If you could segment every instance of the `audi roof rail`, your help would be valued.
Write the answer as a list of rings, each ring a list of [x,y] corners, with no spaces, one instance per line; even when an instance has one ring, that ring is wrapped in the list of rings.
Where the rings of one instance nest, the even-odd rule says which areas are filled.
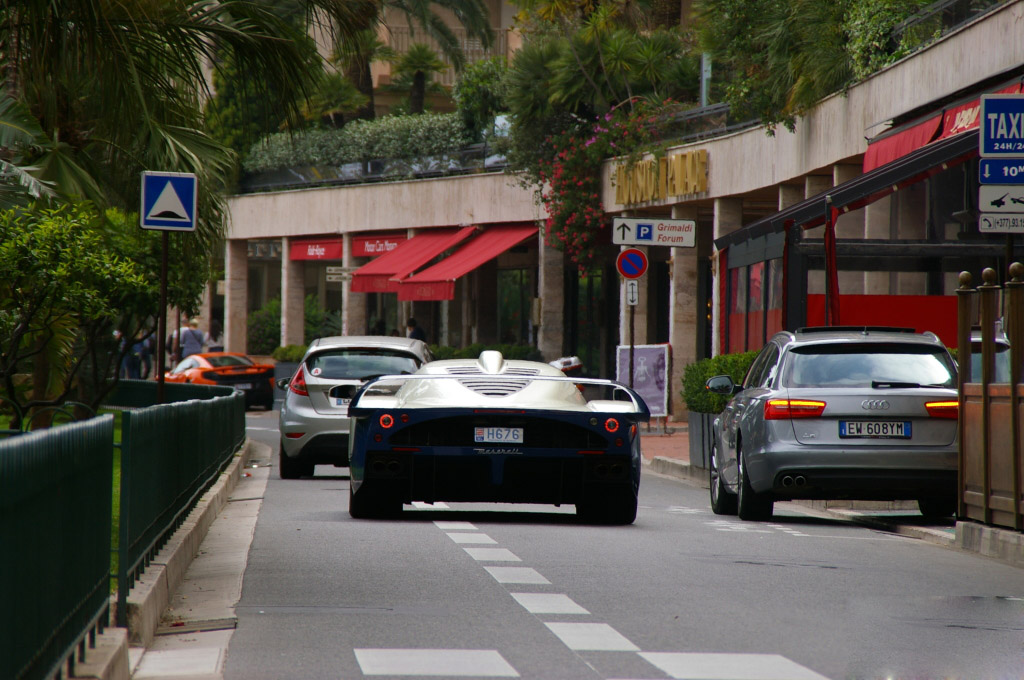
[[[814,333],[847,332],[860,332],[864,333],[873,332],[890,332],[916,334],[916,329],[903,327],[871,326],[820,326],[818,327],[801,327],[796,330],[797,333],[805,334]]]

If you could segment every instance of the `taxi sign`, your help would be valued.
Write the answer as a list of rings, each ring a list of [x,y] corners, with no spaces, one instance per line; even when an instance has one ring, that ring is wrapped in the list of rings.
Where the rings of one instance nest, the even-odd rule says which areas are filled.
[[[627,279],[638,279],[646,273],[648,266],[648,259],[646,255],[643,251],[636,248],[627,248],[619,253],[616,260],[616,267],[619,274]]]
[[[979,143],[979,155],[983,157],[1024,157],[1024,96],[1009,94],[990,94],[981,96]]]

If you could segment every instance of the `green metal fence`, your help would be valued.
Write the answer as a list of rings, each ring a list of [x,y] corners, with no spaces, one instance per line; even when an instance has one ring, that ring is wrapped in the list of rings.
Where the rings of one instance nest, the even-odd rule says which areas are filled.
[[[226,388],[190,386],[205,395],[221,394],[212,398],[163,404],[124,412],[122,416],[120,519],[117,578],[118,584],[117,622],[119,626],[127,626],[127,596],[136,579],[174,531],[185,519],[204,491],[212,485],[245,440],[245,395]],[[165,398],[174,399],[181,397],[181,391],[168,391]],[[124,401],[116,395],[112,401]],[[130,384],[132,390],[141,389]]]
[[[0,440],[0,637],[0,678],[35,680],[61,674],[65,665],[72,676],[76,658],[84,659],[87,637],[91,645],[108,619],[114,416],[107,416]]]

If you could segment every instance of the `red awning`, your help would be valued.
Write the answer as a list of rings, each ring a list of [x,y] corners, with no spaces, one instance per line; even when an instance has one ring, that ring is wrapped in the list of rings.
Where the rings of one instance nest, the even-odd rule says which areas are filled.
[[[981,101],[980,97],[967,102],[944,110],[942,130],[937,139],[942,139],[977,128],[979,124]],[[1014,83],[996,91],[992,94],[1018,94],[1021,89],[1020,83]]]
[[[416,235],[412,238],[405,241],[389,252],[354,271],[350,291],[366,293],[398,292],[398,280],[404,278],[446,250],[453,247],[473,234],[477,227],[468,226],[461,228],[452,228],[432,229]]]
[[[343,240],[339,237],[291,239],[289,245],[289,259],[294,261],[305,260],[341,260],[343,253]]]
[[[402,281],[398,289],[398,299],[405,301],[454,300],[454,289],[456,280],[537,233],[537,225],[523,225],[505,226],[489,228],[459,248],[455,253],[436,264]]]
[[[893,161],[912,152],[934,140],[944,116],[939,113],[922,122],[903,130],[877,140],[870,143],[863,159],[863,172],[868,172]]]

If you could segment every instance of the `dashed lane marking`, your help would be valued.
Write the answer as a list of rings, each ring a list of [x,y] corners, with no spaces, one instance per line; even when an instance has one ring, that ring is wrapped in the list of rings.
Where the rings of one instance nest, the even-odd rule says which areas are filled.
[[[533,568],[521,567],[485,566],[484,569],[491,574],[493,578],[500,583],[521,584],[551,584],[547,579]]]
[[[439,502],[429,503],[416,501],[410,504],[415,508],[419,510],[447,510],[452,509],[445,502]]]
[[[637,652],[641,649],[635,645],[609,625],[605,623],[566,623],[562,622],[554,623],[546,622],[545,625],[569,648],[575,651],[623,651]]]
[[[435,521],[434,523],[439,529],[457,531],[475,531],[478,529],[472,523],[463,521]]]
[[[691,653],[640,652],[640,656],[670,676],[674,680],[827,680],[829,679],[780,655],[764,654]]]
[[[578,604],[566,595],[562,594],[534,593],[510,593],[513,598],[529,612],[533,614],[578,614],[589,615],[590,612]]]
[[[521,562],[522,560],[508,549],[500,548],[463,548],[474,559],[478,561],[515,562]]]
[[[494,650],[422,649],[354,649],[356,658],[364,675],[410,676],[477,677],[519,677],[519,673],[510,665],[498,651]]]
[[[461,544],[496,544],[497,542],[485,534],[481,533],[462,533],[450,532],[446,534],[455,542]]]

